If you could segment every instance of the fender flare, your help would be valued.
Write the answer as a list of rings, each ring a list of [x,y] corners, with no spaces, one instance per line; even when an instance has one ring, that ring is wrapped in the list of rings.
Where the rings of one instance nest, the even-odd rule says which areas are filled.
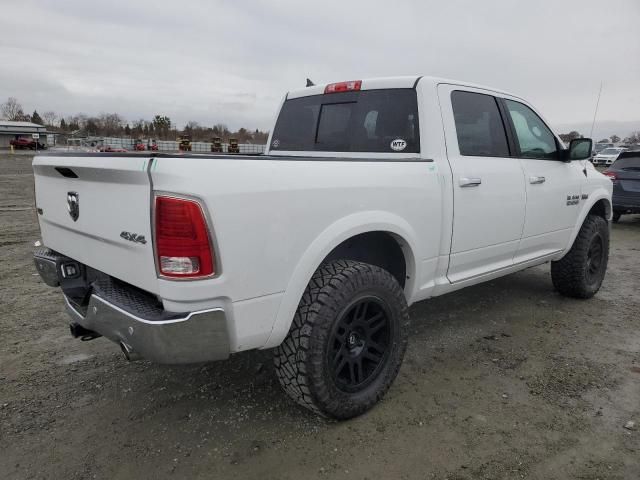
[[[269,337],[263,348],[270,348],[278,346],[284,339],[288,333],[296,311],[303,293],[316,270],[333,249],[346,240],[360,234],[377,231],[387,232],[393,235],[399,243],[404,254],[407,265],[407,280],[405,286],[405,297],[410,298],[416,283],[415,273],[418,260],[415,255],[417,251],[417,238],[415,232],[408,222],[401,217],[386,211],[365,211],[343,217],[333,223],[320,233],[305,251],[296,265],[284,293]]]
[[[571,249],[576,238],[588,214],[596,203],[602,200],[605,200],[607,205],[607,211],[606,220],[610,222],[612,215],[612,207],[611,194],[604,188],[598,188],[591,193],[589,197],[589,202],[584,204],[570,238],[567,246],[558,259],[563,257]]]

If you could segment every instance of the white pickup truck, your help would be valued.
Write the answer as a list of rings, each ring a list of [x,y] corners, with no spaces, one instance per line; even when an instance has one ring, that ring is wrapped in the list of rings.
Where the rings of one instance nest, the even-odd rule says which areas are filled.
[[[243,350],[275,348],[275,370],[285,391],[300,404],[324,416],[342,419],[364,413],[384,395],[398,373],[407,344],[410,304],[550,261],[554,287],[564,295],[588,299],[600,289],[608,261],[612,182],[590,165],[591,139],[576,139],[566,148],[535,109],[523,99],[502,91],[451,80],[412,76],[342,82],[291,91],[284,97],[264,155],[51,153],[34,158],[36,203],[43,244],[35,253],[36,267],[47,284],[62,287],[74,336],[90,339],[102,336],[118,343],[128,359],[141,357],[165,364],[214,361]]]

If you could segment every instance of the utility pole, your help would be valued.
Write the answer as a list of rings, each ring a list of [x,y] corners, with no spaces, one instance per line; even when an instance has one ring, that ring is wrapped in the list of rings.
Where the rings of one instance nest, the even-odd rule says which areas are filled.
[[[602,80],[600,86],[600,87],[598,95],[593,119],[592,124],[590,135],[590,138],[594,139],[593,138],[593,134],[597,113],[600,99],[603,86]]]

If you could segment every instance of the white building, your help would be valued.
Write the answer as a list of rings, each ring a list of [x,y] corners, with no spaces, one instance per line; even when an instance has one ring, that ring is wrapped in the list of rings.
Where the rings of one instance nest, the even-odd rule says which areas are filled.
[[[46,127],[35,123],[20,121],[10,121],[0,120],[0,148],[8,148],[11,140],[21,137],[25,137],[32,138],[32,134],[36,133],[40,134],[39,143],[50,145],[55,145],[55,134],[52,132],[48,132]]]

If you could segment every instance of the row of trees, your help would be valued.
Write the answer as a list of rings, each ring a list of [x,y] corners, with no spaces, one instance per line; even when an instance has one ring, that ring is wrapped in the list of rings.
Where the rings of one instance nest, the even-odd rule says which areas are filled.
[[[640,131],[635,131],[628,136],[623,139],[619,136],[614,134],[608,138],[601,139],[596,143],[618,143],[622,141],[625,144],[633,144],[640,143]],[[559,134],[560,138],[566,143],[569,143],[572,139],[583,138],[583,135],[576,131],[572,131],[566,134]]]
[[[0,112],[3,119],[18,121],[29,121],[46,126],[62,133],[69,133],[80,131],[88,135],[113,137],[122,136],[138,138],[174,139],[181,134],[190,135],[193,141],[209,141],[215,137],[220,137],[223,141],[227,141],[231,138],[237,138],[240,143],[252,143],[261,144],[266,143],[269,133],[258,130],[252,131],[242,128],[234,132],[230,131],[226,125],[221,123],[210,127],[203,126],[194,121],[189,121],[182,130],[177,129],[168,116],[156,115],[151,120],[141,119],[129,122],[117,113],[102,113],[98,116],[88,116],[82,113],[64,117],[60,116],[53,111],[46,111],[41,115],[35,110],[31,115],[25,114],[21,105],[15,97],[9,97],[7,101],[0,106]],[[626,144],[640,143],[640,130],[623,139],[617,135],[597,141],[600,143],[618,143],[622,140]],[[558,136],[567,143],[576,138],[580,138],[584,136],[575,130]]]
[[[189,121],[183,129],[178,129],[168,116],[162,115],[155,115],[151,120],[141,119],[130,122],[117,113],[102,113],[97,116],[89,116],[82,113],[66,116],[62,116],[53,111],[46,111],[41,115],[35,110],[31,115],[25,114],[22,106],[16,98],[10,96],[7,101],[0,105],[0,114],[3,119],[14,121],[28,121],[46,126],[51,130],[69,134],[77,132],[92,136],[147,138],[154,138],[162,140],[175,140],[178,135],[190,135],[193,141],[210,141],[215,137],[220,137],[224,142],[234,137],[241,143],[265,144],[269,133],[258,130],[252,131],[242,128],[236,131],[231,131],[226,125],[221,123],[210,127],[203,126],[194,121]]]

